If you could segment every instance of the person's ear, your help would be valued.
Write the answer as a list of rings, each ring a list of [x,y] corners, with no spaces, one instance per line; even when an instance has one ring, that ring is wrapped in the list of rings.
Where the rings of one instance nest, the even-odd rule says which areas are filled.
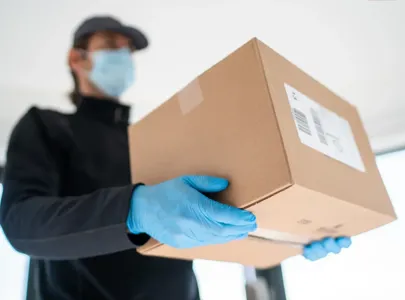
[[[81,69],[85,68],[86,54],[87,53],[83,50],[81,49],[71,48],[68,54],[68,62],[69,68],[73,70],[73,71],[80,72]]]

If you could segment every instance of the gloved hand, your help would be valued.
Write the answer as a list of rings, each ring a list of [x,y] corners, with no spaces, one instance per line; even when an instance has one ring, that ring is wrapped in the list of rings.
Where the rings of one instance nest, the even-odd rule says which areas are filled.
[[[210,199],[201,193],[219,192],[227,188],[228,181],[221,178],[205,176],[183,176],[152,186],[138,186],[134,191],[131,202],[131,206],[127,224],[129,231],[135,234],[140,233],[145,233],[162,243],[178,248],[187,248],[206,245],[224,243],[234,240],[246,238],[249,232],[256,230],[256,217],[250,212],[220,203]]]
[[[315,261],[325,257],[330,253],[337,254],[341,252],[342,248],[349,248],[352,243],[350,237],[343,237],[333,238],[329,237],[319,241],[315,241],[305,246],[303,250],[303,256],[307,259],[311,261]]]

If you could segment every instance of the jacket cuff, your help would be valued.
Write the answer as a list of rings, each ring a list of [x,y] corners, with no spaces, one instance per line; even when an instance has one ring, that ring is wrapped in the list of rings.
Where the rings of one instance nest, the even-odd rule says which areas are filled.
[[[130,241],[137,247],[143,246],[145,244],[149,241],[150,237],[148,234],[144,233],[135,234],[131,233],[127,225],[127,236]],[[138,187],[144,185],[143,183],[138,183],[134,185],[132,191],[133,191]],[[132,201],[132,194],[131,197],[130,201]]]

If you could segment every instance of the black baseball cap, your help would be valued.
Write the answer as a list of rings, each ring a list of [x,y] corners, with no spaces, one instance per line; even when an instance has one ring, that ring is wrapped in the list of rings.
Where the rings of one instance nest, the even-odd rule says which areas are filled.
[[[102,31],[110,31],[118,33],[123,35],[130,39],[132,43],[136,50],[140,50],[146,48],[149,43],[147,38],[144,33],[137,29],[133,27],[122,24],[121,22],[114,18],[109,16],[95,16],[84,20],[78,27],[74,33],[74,37],[73,44],[76,45],[76,43],[84,38],[88,37],[97,32]]]

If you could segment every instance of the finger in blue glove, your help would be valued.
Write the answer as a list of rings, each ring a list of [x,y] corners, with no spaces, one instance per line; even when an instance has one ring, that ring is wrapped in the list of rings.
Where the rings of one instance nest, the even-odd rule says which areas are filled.
[[[307,259],[311,261],[315,261],[325,257],[330,253],[336,254],[340,253],[342,248],[349,248],[351,245],[351,239],[348,237],[340,237],[336,238],[328,237],[324,239],[319,241],[315,241],[305,246],[303,250],[303,256]]]
[[[214,193],[222,191],[229,187],[226,179],[216,177],[191,175],[179,177],[153,186],[138,186],[133,193],[131,201],[130,210],[127,220],[127,227],[131,233],[146,233],[160,242],[176,248],[187,248],[207,245],[224,243],[235,240],[246,238],[249,232],[256,230],[256,217],[250,212],[209,199],[202,193]]]

